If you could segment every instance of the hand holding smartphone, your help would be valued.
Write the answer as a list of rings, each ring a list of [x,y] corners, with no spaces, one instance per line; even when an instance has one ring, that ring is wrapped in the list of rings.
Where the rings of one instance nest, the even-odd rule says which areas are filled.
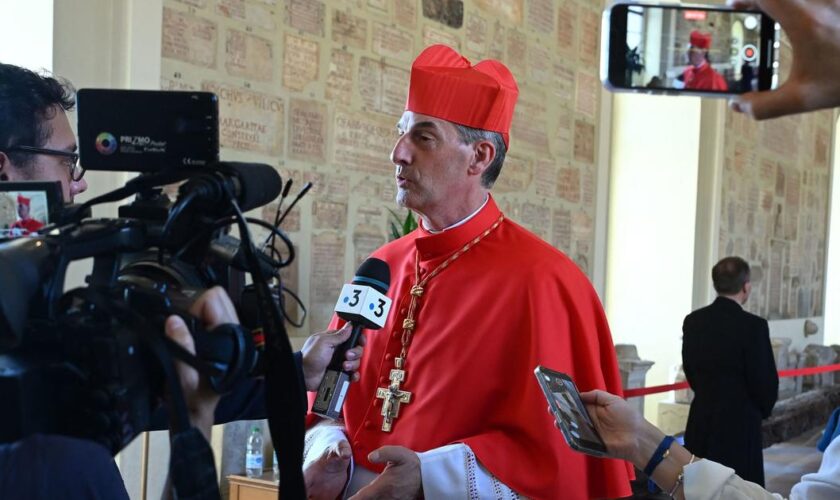
[[[601,80],[609,90],[666,94],[683,94],[726,97],[751,91],[768,90],[776,87],[778,78],[778,60],[780,29],[775,21],[760,11],[738,11],[722,6],[634,2],[619,2],[604,11],[602,22]]]
[[[539,366],[535,370],[535,374],[547,400],[560,430],[569,446],[577,451],[595,456],[603,457],[607,456],[607,448],[597,431],[579,395],[579,391],[572,380],[568,375]]]

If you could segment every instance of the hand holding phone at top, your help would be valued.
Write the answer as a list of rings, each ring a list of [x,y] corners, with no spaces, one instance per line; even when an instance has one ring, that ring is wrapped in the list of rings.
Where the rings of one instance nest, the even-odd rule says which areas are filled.
[[[793,59],[789,77],[780,87],[774,90],[747,93],[736,97],[730,102],[732,108],[760,120],[815,110],[840,106],[840,3],[836,0],[729,0],[729,6],[738,9],[760,9],[779,22],[789,39],[793,48]]]

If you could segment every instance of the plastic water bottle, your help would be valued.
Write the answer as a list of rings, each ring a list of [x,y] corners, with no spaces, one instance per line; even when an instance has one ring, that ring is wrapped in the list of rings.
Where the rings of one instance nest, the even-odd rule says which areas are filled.
[[[274,449],[273,456],[273,478],[275,481],[279,481],[279,465],[277,457],[276,449]]]
[[[261,477],[263,470],[263,441],[260,427],[254,426],[248,436],[246,450],[246,475],[249,477]]]

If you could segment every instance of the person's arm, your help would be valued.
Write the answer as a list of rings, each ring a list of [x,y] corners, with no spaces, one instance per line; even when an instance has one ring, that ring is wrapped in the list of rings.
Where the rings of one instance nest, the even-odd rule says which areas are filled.
[[[775,90],[747,93],[733,99],[730,104],[735,111],[742,112],[760,120],[809,111],[840,106],[840,3],[835,0],[728,0],[731,6],[741,9],[757,8],[765,12],[781,24],[792,45],[793,59],[788,79]]]
[[[693,500],[704,499],[780,499],[756,484],[745,481],[736,475],[732,469],[694,456],[675,441],[668,447],[668,453],[654,469],[650,477],[663,491],[668,492],[675,498]],[[622,398],[603,391],[590,391],[580,395],[611,457],[630,461],[642,471],[646,468],[665,437],[664,433],[643,418]]]
[[[777,399],[779,380],[769,336],[769,328],[766,321],[761,320],[758,326],[758,330],[750,333],[745,351],[744,367],[746,378],[747,390],[753,403],[758,407],[763,418],[769,417]]]

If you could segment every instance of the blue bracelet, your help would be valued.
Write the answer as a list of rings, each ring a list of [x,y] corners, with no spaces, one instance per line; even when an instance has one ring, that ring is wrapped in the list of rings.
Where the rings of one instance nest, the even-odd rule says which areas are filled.
[[[645,467],[644,472],[646,476],[650,477],[657,466],[661,463],[670,447],[675,440],[674,436],[665,436],[661,442]]]

